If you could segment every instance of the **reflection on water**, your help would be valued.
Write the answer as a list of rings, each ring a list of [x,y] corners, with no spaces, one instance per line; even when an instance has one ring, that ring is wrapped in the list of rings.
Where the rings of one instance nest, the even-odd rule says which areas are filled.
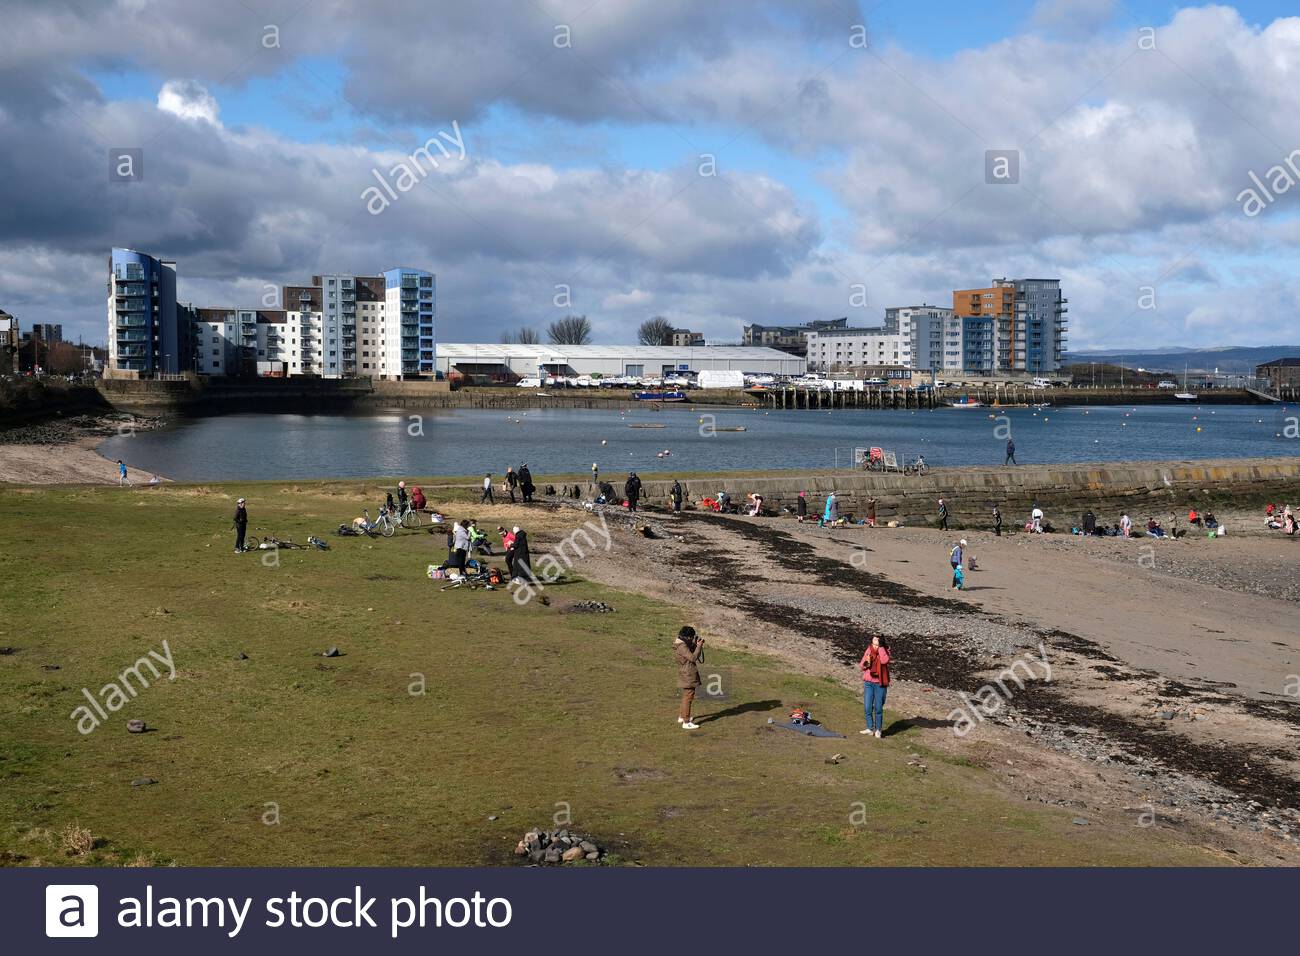
[[[922,453],[932,466],[1001,464],[1007,428],[1016,440],[1018,462],[1026,463],[1300,455],[1300,441],[1277,438],[1278,409],[1261,406],[1188,406],[906,411],[765,411],[760,409],[570,410],[415,410],[354,416],[245,414],[188,420],[163,430],[111,438],[99,447],[105,456],[179,480],[216,480],[417,475],[479,475],[528,462],[535,475],[559,472],[588,473],[594,461],[609,475],[638,471],[711,471],[789,468],[824,469],[847,466],[854,447],[881,445],[911,459]],[[745,431],[714,431],[701,425],[700,416],[715,416],[718,428],[745,426]],[[631,424],[658,424],[664,428],[632,428]]]

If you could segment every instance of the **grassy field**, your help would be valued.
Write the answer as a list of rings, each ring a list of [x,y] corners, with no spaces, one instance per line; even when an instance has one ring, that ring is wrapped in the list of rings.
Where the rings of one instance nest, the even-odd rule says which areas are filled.
[[[578,580],[549,588],[550,605],[517,606],[505,591],[439,590],[423,571],[446,556],[443,537],[409,531],[391,540],[339,539],[329,532],[375,498],[373,490],[355,483],[247,485],[254,534],[327,537],[331,551],[232,554],[232,495],[221,487],[14,489],[0,490],[0,646],[13,648],[0,656],[0,860],[11,864],[358,865],[513,864],[512,847],[526,829],[567,817],[625,861],[655,865],[1184,864],[1218,862],[1204,852],[1175,845],[1155,830],[1072,824],[1070,812],[1007,801],[993,790],[985,770],[925,752],[912,729],[869,741],[858,736],[862,705],[838,685],[785,672],[774,659],[710,649],[709,665],[727,675],[730,700],[705,704],[699,732],[677,729],[670,638],[683,620],[670,608]],[[80,734],[71,713],[150,650],[162,653],[165,640],[175,665],[89,734]],[[476,511],[486,526],[519,521],[533,530],[535,554],[560,535],[571,514],[498,507]],[[766,726],[795,704],[808,704],[847,740],[815,740]],[[565,613],[574,601],[595,598],[616,606],[613,615]],[[127,734],[129,718],[145,719],[152,732]],[[928,770],[907,765],[911,752],[921,753]]]

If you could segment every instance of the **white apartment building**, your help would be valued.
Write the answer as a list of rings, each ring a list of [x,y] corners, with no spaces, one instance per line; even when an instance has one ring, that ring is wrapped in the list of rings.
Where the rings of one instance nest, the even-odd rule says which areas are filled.
[[[358,376],[391,379],[434,376],[435,368],[436,277],[422,270],[398,268],[373,277],[340,274],[313,276],[310,284],[284,286],[281,310],[196,309],[194,369],[206,375],[244,375],[259,374],[312,375],[332,378]],[[277,370],[261,363],[284,363]]]
[[[863,366],[889,366],[912,367],[912,343],[910,334],[887,332],[881,328],[867,329],[836,328],[826,330],[806,332],[807,350],[807,366],[809,370],[827,372]]]

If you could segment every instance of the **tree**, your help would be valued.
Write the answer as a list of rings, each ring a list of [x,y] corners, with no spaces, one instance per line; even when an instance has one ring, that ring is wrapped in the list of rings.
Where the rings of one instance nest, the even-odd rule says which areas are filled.
[[[538,344],[540,341],[540,336],[536,330],[527,326],[522,326],[516,330],[510,331],[502,333],[501,340],[502,344]]]
[[[671,346],[673,339],[674,328],[672,324],[662,316],[655,316],[640,324],[638,331],[638,340],[641,345],[654,346]]]
[[[547,330],[549,340],[551,344],[560,345],[582,345],[589,344],[591,340],[592,327],[590,322],[585,315],[569,315],[564,318],[550,323]]]

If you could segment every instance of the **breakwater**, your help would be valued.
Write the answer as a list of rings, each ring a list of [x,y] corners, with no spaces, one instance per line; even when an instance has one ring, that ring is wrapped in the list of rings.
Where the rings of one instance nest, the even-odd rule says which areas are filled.
[[[1300,457],[1223,460],[1107,463],[933,469],[925,476],[871,473],[803,473],[749,478],[724,474],[685,482],[692,500],[724,490],[740,504],[750,492],[763,495],[768,509],[793,508],[800,491],[807,492],[809,515],[820,513],[826,495],[834,490],[842,512],[865,516],[868,498],[876,497],[878,523],[896,519],[908,525],[936,524],[937,499],[944,498],[949,510],[950,527],[988,527],[992,506],[998,505],[1008,528],[1021,523],[1036,504],[1057,527],[1068,527],[1089,507],[1109,525],[1125,510],[1137,521],[1153,514],[1163,520],[1171,511],[1272,501],[1300,503]],[[645,480],[644,493],[657,505],[667,499],[671,481]]]

